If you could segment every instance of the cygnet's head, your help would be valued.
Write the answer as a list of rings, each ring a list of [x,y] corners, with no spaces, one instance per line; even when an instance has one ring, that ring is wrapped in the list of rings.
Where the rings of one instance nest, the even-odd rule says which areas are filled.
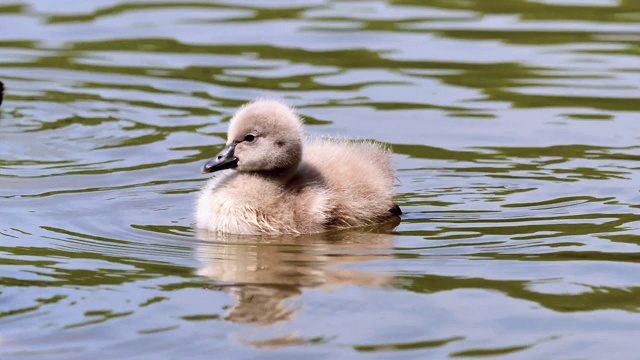
[[[257,100],[240,108],[233,117],[229,126],[227,144],[218,154],[204,165],[202,169],[203,174],[225,169],[234,168],[240,171],[257,172],[255,171],[278,172],[297,168],[301,160],[302,152],[302,123],[294,109],[281,102],[274,100]]]

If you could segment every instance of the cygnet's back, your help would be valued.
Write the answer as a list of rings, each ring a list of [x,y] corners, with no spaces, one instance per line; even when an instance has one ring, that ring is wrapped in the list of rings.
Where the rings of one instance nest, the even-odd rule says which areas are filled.
[[[196,212],[196,226],[207,230],[241,234],[254,234],[315,233],[337,228],[361,226],[388,221],[402,212],[392,201],[394,176],[391,164],[390,152],[373,143],[324,138],[303,139],[300,120],[295,110],[280,102],[273,100],[260,100],[243,106],[231,120],[227,145],[221,152],[203,166],[204,173],[228,169],[212,179],[206,184],[199,196]]]
[[[392,200],[394,180],[390,153],[377,144],[369,142],[354,142],[341,139],[322,138],[311,140],[305,143],[302,166],[311,166],[320,170],[320,174],[328,191],[332,208],[329,224],[341,227],[360,226],[388,220],[395,205]]]

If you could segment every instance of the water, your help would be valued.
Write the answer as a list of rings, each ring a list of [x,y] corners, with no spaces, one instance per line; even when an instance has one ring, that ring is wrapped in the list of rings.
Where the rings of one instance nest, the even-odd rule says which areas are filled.
[[[367,2],[323,1],[86,1],[10,0],[0,2],[0,77],[8,88],[0,113],[0,351],[1,359],[228,358],[444,358],[448,357],[559,358],[634,358],[640,333],[640,60],[640,1],[453,0]],[[308,132],[377,140],[392,145],[398,173],[397,199],[406,214],[395,232],[349,232],[298,238],[245,239],[196,233],[192,227],[194,196],[207,177],[199,174],[200,165],[221,148],[230,114],[241,104],[263,94],[285,98],[305,115]]]

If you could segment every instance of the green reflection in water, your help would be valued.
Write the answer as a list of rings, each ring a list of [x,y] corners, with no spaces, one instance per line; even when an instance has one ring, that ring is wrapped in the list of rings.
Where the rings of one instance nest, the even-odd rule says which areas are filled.
[[[421,275],[417,276],[399,276],[394,279],[395,287],[424,294],[461,289],[482,289],[492,291],[498,291],[512,298],[535,302],[544,307],[559,312],[578,312],[611,309],[618,309],[635,312],[640,311],[640,287],[615,288],[603,286],[599,287],[584,285],[589,291],[576,294],[545,294],[530,289],[532,283],[528,281],[508,280],[495,280],[480,278],[467,278],[432,275]],[[517,256],[518,260],[523,260],[527,257]],[[635,255],[637,261],[640,257]]]
[[[634,21],[623,16],[628,13],[640,12],[640,4],[633,0],[619,0],[615,6],[603,6],[583,4],[561,4],[549,2],[535,2],[524,0],[514,0],[506,2],[479,0],[453,1],[446,0],[390,0],[391,3],[396,4],[456,10],[468,10],[487,15],[492,14],[498,15],[502,14],[517,15],[523,20],[553,20],[570,21],[574,20],[594,22],[626,22]]]
[[[452,338],[437,340],[430,340],[413,342],[401,343],[389,343],[385,344],[365,345],[360,345],[354,346],[354,350],[361,352],[395,351],[402,350],[414,350],[418,349],[438,347],[446,345],[452,342],[458,341],[464,339],[464,337],[452,337]]]

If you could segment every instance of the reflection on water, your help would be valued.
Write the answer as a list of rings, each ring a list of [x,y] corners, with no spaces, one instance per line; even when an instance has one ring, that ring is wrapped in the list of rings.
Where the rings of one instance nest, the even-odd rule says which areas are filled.
[[[437,358],[476,356],[516,358],[636,358],[639,313],[638,246],[640,242],[639,89],[640,2],[633,0],[510,0],[268,1],[145,1],[97,0],[61,3],[47,0],[11,0],[0,4],[0,48],[0,79],[7,86],[0,113],[0,358],[210,358],[320,357],[324,358],[393,357]],[[297,238],[232,238],[197,233],[192,229],[194,197],[206,178],[199,174],[200,164],[222,147],[229,118],[239,105],[263,95],[280,96],[299,108],[310,133],[374,139],[393,148],[403,220],[394,231],[352,231]]]
[[[387,274],[343,268],[350,264],[384,259],[390,256],[387,252],[392,248],[394,236],[388,232],[398,225],[399,221],[394,222],[373,228],[341,231],[328,233],[297,236],[263,237],[252,237],[215,233],[199,230],[196,237],[207,242],[199,243],[196,249],[196,256],[202,265],[197,274],[211,279],[218,283],[226,283],[219,287],[233,295],[237,302],[228,311],[224,319],[234,322],[270,325],[280,321],[290,320],[301,307],[290,303],[307,288],[317,288],[332,289],[342,286],[385,286],[393,278]]]

